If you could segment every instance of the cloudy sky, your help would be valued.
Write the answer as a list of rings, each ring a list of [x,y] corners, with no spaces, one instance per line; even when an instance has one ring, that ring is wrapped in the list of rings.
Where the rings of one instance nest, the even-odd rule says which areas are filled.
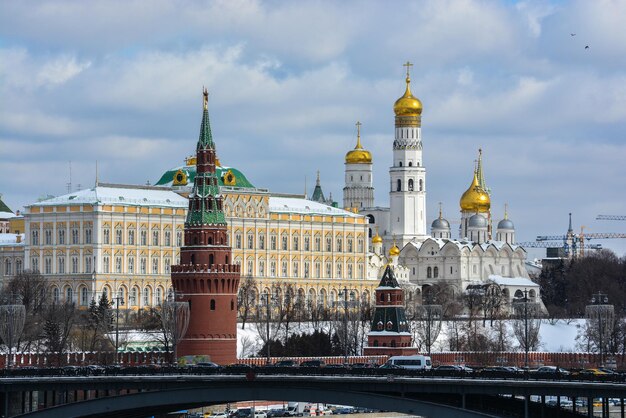
[[[94,184],[97,160],[100,181],[135,184],[155,183],[166,169],[180,165],[193,151],[200,127],[202,85],[209,87],[212,129],[222,163],[242,170],[254,185],[278,192],[303,193],[306,177],[310,194],[317,169],[321,171],[323,189],[341,203],[345,153],[355,145],[355,121],[362,121],[362,142],[373,154],[377,205],[387,206],[394,123],[393,103],[404,92],[404,61],[413,61],[412,90],[423,102],[424,163],[427,169],[428,217],[434,218],[440,201],[449,220],[459,220],[459,199],[470,183],[476,151],[482,146],[487,184],[491,187],[494,218],[501,219],[506,202],[520,241],[534,240],[535,235],[565,233],[568,212],[573,212],[575,230],[584,224],[589,232],[626,232],[626,222],[595,221],[596,214],[626,214],[626,1],[519,1],[441,0],[406,2],[360,1],[148,1],[3,1],[0,10],[0,193],[14,211],[44,196],[66,194],[70,162],[72,189]],[[626,240],[595,241],[625,254]]]

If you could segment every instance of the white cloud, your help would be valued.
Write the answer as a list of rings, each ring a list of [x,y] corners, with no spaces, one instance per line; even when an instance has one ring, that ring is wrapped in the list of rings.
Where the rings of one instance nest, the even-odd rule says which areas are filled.
[[[44,64],[38,73],[36,77],[37,84],[41,86],[51,84],[62,84],[79,74],[83,71],[91,66],[91,62],[87,61],[83,62],[78,62],[75,56],[62,56]]]

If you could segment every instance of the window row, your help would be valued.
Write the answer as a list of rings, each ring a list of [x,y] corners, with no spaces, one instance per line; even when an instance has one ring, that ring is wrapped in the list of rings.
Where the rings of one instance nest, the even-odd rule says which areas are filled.
[[[95,295],[86,286],[82,285],[77,292],[71,286],[66,286],[61,294],[61,289],[56,286],[52,287],[51,292],[52,302],[56,304],[63,303],[76,303],[82,306],[87,306],[93,301],[98,302],[99,298],[103,295],[108,299],[112,306],[121,308],[126,307],[153,306],[157,306],[162,304],[166,296],[163,287],[157,286],[153,291],[151,286],[147,286],[142,289],[138,286],[133,286],[128,293],[126,286],[120,286],[115,295],[108,286],[103,287],[102,292]]]
[[[413,179],[409,179],[406,186],[404,190],[407,191],[413,191],[415,190],[415,186],[414,181]],[[403,191],[402,179],[397,179],[396,182],[396,191],[401,192],[399,191]],[[418,186],[417,191],[423,191],[423,180],[419,178],[418,182]]]
[[[56,242],[53,238],[53,230],[49,228],[45,228],[43,231],[43,245],[68,245],[91,244],[93,235],[92,228],[83,228],[82,243],[81,238],[80,229],[76,227],[72,227],[69,231],[69,240],[66,236],[67,232],[66,228],[57,229],[56,236]],[[31,231],[31,245],[40,245],[40,232],[37,228]]]
[[[277,234],[271,234],[269,238],[269,247],[266,249],[266,237],[264,233],[258,234],[255,248],[255,233],[250,231],[246,235],[245,249],[251,250],[256,249],[263,250],[267,249],[271,250],[294,251],[326,251],[345,252],[350,253],[354,252],[354,239],[351,237],[346,238],[340,237],[334,237],[327,235],[323,241],[321,236],[315,236],[312,240],[310,236],[305,236],[301,239],[300,235],[292,235],[291,239],[287,233],[280,235],[280,246]],[[237,230],[234,234],[234,249],[243,249],[243,233]],[[356,251],[360,253],[364,252],[364,240],[360,237],[357,241],[357,247]]]
[[[312,263],[308,261],[301,262],[297,261],[290,262],[286,260],[279,262],[271,259],[267,264],[265,260],[259,260],[257,265],[256,276],[261,277],[308,278],[346,278],[351,279],[356,278],[360,279],[364,278],[364,267],[362,263],[357,264],[355,272],[354,264],[348,264],[344,267],[343,263],[319,262]],[[244,274],[254,276],[255,274],[255,264],[254,260],[247,260],[246,264]],[[236,260],[237,265],[242,261]]]
[[[123,257],[119,256],[112,257],[108,256],[103,256],[102,273],[110,273],[149,274],[170,274],[171,272],[172,259],[169,257],[163,257],[163,264],[161,269],[159,257],[151,257],[149,266],[148,264],[148,257],[139,257],[138,271],[136,268],[136,257],[131,256],[126,259],[126,270],[123,269]],[[114,266],[111,266],[111,262],[112,258],[114,262]]]
[[[21,259],[16,259],[14,263],[12,259],[8,258],[4,260],[4,275],[6,276],[10,276],[14,274],[18,275],[22,273],[23,271],[23,263]]]
[[[162,240],[160,230],[154,229],[149,233],[147,229],[143,229],[139,230],[139,236],[137,241],[136,238],[136,229],[129,229],[126,234],[126,240],[124,243],[124,234],[122,228],[115,228],[113,242],[111,239],[111,228],[103,228],[103,244],[128,245],[140,245],[144,246],[148,245],[157,246],[162,245],[168,247],[173,246],[172,235],[172,231],[168,230],[163,231]],[[180,248],[183,244],[183,234],[181,230],[177,230],[175,234],[175,246]]]

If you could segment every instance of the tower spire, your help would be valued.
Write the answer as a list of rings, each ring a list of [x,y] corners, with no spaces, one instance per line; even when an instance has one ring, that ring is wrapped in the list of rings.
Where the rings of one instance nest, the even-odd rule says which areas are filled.
[[[504,218],[506,221],[508,218],[508,203],[505,203]]]
[[[199,138],[197,148],[198,149],[214,148],[209,118],[208,109],[208,96],[209,94],[207,89],[203,87],[203,114]]]
[[[573,233],[572,222],[572,214],[570,211],[569,216],[569,221],[568,234],[572,234]]]
[[[439,219],[440,219],[444,218],[442,216],[442,202],[439,202]]]
[[[479,148],[479,152],[476,169],[476,173],[478,178],[479,185],[482,190],[486,192],[490,195],[490,190],[486,185],[486,184],[483,171],[482,162],[482,150],[483,149]]]
[[[362,149],[362,147],[360,139],[360,129],[361,125],[362,125],[360,121],[358,121],[356,122],[357,132],[357,144],[355,148],[356,149]]]

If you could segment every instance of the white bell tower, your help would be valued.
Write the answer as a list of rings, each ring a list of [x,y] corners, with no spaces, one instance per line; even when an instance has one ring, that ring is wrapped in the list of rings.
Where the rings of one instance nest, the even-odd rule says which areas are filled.
[[[410,90],[410,75],[409,70],[412,64],[407,61],[406,89],[405,94],[394,103],[395,121],[395,139],[393,143],[393,163],[390,169],[390,235],[395,237],[401,248],[412,240],[423,241],[429,237],[426,225],[426,170],[423,165],[422,154],[421,121],[422,105],[419,99],[413,96]]]

